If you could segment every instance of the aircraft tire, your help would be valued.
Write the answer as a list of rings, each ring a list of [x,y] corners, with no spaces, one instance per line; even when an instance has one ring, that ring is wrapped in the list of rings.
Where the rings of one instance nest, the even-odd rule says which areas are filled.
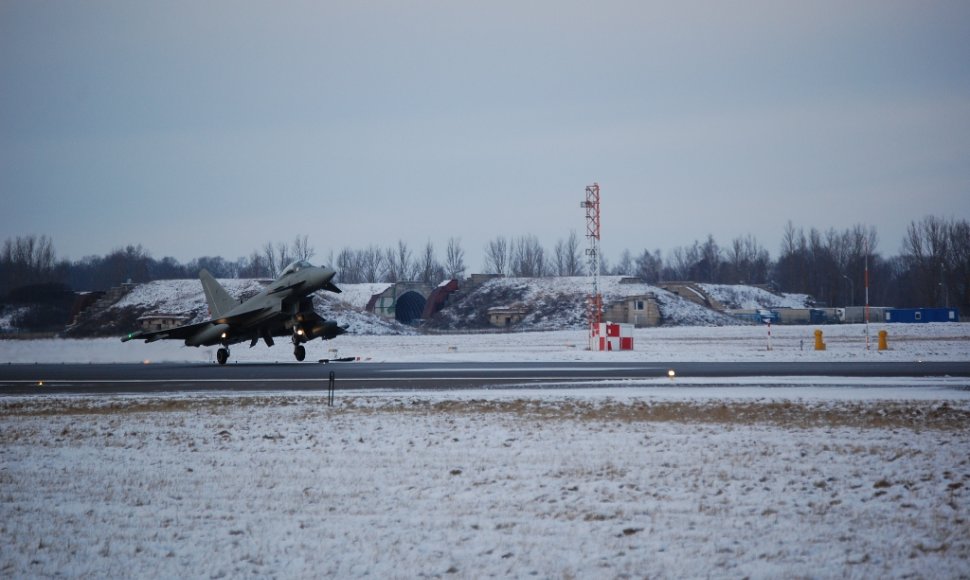
[[[306,354],[305,347],[302,345],[296,345],[294,348],[294,355],[297,361],[304,361]]]
[[[228,350],[224,348],[220,348],[217,352],[217,360],[220,365],[225,365],[228,360],[229,356]]]

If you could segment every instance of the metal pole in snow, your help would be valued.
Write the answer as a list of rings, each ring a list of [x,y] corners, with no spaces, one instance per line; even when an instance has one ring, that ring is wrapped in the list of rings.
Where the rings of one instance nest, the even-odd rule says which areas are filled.
[[[865,240],[864,280],[865,288],[865,323],[866,345],[866,351],[870,350],[870,340],[869,321],[870,317],[869,302],[869,285],[868,262],[869,249],[868,244],[868,236]]]

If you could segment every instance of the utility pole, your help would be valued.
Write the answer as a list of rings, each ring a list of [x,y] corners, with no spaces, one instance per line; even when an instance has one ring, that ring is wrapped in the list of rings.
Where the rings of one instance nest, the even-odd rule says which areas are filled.
[[[865,239],[865,250],[864,273],[865,295],[865,323],[866,345],[866,351],[870,350],[870,340],[869,321],[870,317],[869,302],[869,280],[868,261],[869,255],[868,236]]]
[[[594,344],[599,334],[599,329],[602,318],[602,298],[599,288],[600,260],[600,234],[601,230],[600,213],[600,187],[595,181],[592,185],[586,187],[586,199],[580,204],[586,211],[586,236],[589,244],[586,251],[589,267],[589,274],[592,278],[593,292],[588,298],[587,307],[587,315],[589,323],[589,344],[590,350],[594,350]]]

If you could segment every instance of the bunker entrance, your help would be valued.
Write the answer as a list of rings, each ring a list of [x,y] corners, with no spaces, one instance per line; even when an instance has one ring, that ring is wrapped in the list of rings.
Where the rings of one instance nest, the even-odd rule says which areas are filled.
[[[397,298],[395,310],[395,319],[403,324],[410,325],[421,319],[426,303],[426,299],[419,293],[415,291],[409,291]]]

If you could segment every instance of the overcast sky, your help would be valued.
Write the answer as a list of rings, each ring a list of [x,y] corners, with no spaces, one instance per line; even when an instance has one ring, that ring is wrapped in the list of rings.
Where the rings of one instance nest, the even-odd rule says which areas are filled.
[[[0,1],[0,237],[50,234],[60,257],[75,259],[141,243],[157,258],[221,255],[234,260],[271,241],[308,234],[321,262],[330,250],[407,242],[416,250],[430,239],[443,255],[448,237],[460,237],[471,269],[477,270],[488,239],[535,234],[548,249],[572,230],[585,234],[584,188],[595,180],[602,188],[603,253],[614,262],[623,248],[669,250],[712,235],[722,245],[751,232],[776,258],[784,225],[843,229],[858,223],[877,227],[882,254],[896,255],[907,224],[928,215],[970,219],[970,2],[896,1],[580,2],[564,1],[142,2]]]

